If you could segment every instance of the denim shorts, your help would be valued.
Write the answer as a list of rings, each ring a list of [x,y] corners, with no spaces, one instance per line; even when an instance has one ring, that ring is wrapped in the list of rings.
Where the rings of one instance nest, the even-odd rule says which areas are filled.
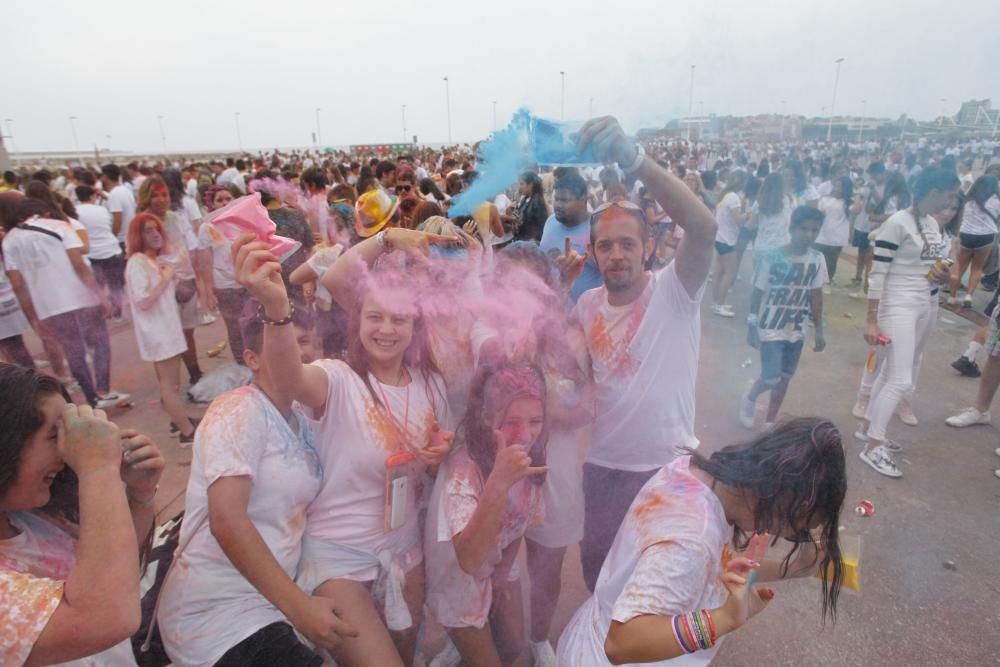
[[[804,339],[796,342],[780,341],[762,341],[760,345],[761,365],[761,380],[768,384],[776,384],[783,379],[788,380],[793,376],[797,369],[804,344]]]

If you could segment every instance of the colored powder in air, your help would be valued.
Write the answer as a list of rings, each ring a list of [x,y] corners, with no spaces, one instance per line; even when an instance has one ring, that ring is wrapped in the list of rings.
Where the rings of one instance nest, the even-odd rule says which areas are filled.
[[[517,180],[520,173],[529,166],[535,164],[553,165],[558,164],[598,164],[589,148],[579,155],[576,150],[576,134],[582,126],[582,122],[558,122],[533,116],[525,107],[517,111],[510,123],[481,144],[477,158],[479,175],[469,188],[454,198],[448,212],[450,217],[470,215],[482,203],[493,198]]]

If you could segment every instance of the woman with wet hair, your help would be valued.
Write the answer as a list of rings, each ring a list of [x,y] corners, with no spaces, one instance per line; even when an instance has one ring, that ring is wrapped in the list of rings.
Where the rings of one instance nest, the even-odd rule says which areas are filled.
[[[720,640],[763,609],[775,594],[772,588],[752,584],[822,573],[822,615],[834,618],[843,575],[838,529],[847,484],[845,458],[839,431],[831,422],[813,417],[788,421],[747,443],[728,446],[707,456],[697,452],[675,459],[647,482],[631,506],[599,575],[594,594],[576,613],[559,640],[559,664],[593,666],[629,663],[673,664],[666,661],[685,655],[685,665],[709,665]],[[782,554],[778,559],[761,558],[767,544]],[[779,547],[782,538],[791,544]]]
[[[540,523],[544,512],[542,490],[547,439],[545,379],[540,369],[528,364],[503,364],[482,366],[472,384],[467,410],[458,430],[460,446],[442,465],[432,493],[425,530],[424,546],[427,571],[427,604],[433,618],[444,626],[466,665],[499,667],[513,663],[524,649],[524,619],[520,581],[515,561],[525,530]]]
[[[129,638],[139,627],[140,547],[152,529],[157,485],[165,463],[159,451],[149,439],[132,430],[119,430],[101,411],[72,404],[57,380],[32,370],[0,362],[0,601],[0,665],[66,663],[76,667],[135,666]]]

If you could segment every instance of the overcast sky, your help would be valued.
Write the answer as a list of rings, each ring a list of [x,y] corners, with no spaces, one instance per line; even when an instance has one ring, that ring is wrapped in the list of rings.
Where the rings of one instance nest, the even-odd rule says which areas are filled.
[[[162,114],[167,147],[172,150],[231,149],[238,145],[234,112],[239,112],[243,147],[310,146],[318,108],[324,145],[403,140],[402,104],[406,105],[406,137],[434,143],[448,139],[444,75],[450,78],[452,138],[457,141],[483,139],[493,128],[493,100],[501,127],[520,105],[556,119],[560,114],[560,70],[565,71],[565,118],[585,119],[592,97],[594,114],[617,114],[628,131],[661,124],[688,111],[691,65],[695,63],[694,112],[740,115],[781,111],[784,98],[790,114],[818,115],[832,103],[836,58],[844,57],[835,111],[859,114],[866,99],[868,116],[935,118],[945,97],[951,114],[963,99],[990,97],[1000,106],[1000,78],[996,42],[1000,3],[996,0],[888,2],[662,1],[569,2],[542,0],[523,2],[365,0],[349,2],[178,0],[160,3],[137,1],[31,2],[4,2],[0,32],[6,58],[0,89],[0,115],[17,151],[73,149],[72,115],[81,149],[156,150],[161,146],[157,117]]]

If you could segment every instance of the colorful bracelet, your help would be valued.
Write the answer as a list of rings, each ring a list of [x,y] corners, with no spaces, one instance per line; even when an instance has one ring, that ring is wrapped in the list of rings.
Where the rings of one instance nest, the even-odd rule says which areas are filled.
[[[701,649],[705,649],[707,644],[707,638],[703,632],[698,619],[698,613],[693,612],[688,615],[689,623],[693,631],[697,645]]]
[[[700,611],[704,617],[707,623],[709,630],[711,643],[714,645],[717,639],[717,635],[713,620],[711,614],[709,610],[704,609]]]
[[[681,617],[681,628],[690,647],[692,653],[698,650],[699,647],[690,624],[690,619],[688,614],[683,614]]]
[[[673,629],[676,641],[686,655],[695,651],[687,645],[682,635],[684,634],[679,627],[681,615],[673,616]]]

